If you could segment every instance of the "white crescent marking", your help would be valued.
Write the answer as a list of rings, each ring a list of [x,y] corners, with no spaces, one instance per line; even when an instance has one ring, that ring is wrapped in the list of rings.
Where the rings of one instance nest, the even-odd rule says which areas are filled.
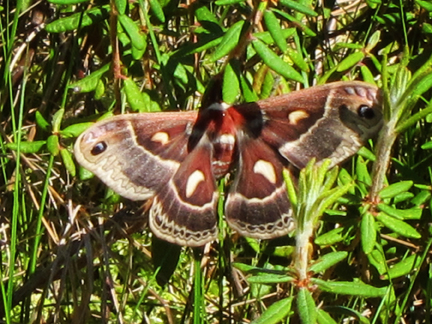
[[[254,173],[260,174],[264,176],[268,181],[274,184],[276,184],[276,175],[274,167],[270,162],[262,160],[258,160],[255,164],[253,168]]]
[[[302,110],[297,110],[292,112],[288,115],[289,123],[295,125],[301,120],[309,117],[309,115],[306,111]]]
[[[164,132],[157,132],[151,137],[151,141],[155,142],[159,142],[162,145],[164,145],[169,141],[169,137],[168,133]]]
[[[192,196],[196,190],[200,182],[205,181],[205,176],[203,172],[199,170],[195,170],[189,177],[187,181],[186,188],[186,197],[188,198]]]

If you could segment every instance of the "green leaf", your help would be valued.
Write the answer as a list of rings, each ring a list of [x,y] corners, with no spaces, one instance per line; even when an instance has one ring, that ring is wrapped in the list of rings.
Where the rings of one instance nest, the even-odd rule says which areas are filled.
[[[59,19],[50,23],[45,26],[45,30],[50,33],[58,33],[76,30],[81,26],[81,28],[97,23],[109,17],[110,5],[106,5],[94,8],[87,10],[83,13],[79,12],[68,17]]]
[[[427,142],[421,146],[421,148],[426,150],[427,149],[432,149],[432,141],[428,142]]]
[[[64,165],[66,169],[72,177],[75,177],[76,173],[76,169],[75,164],[72,158],[72,154],[66,149],[64,148],[60,150],[60,154],[62,158],[63,162]]]
[[[118,12],[120,15],[124,15],[126,12],[128,1],[126,0],[115,0],[114,2]]]
[[[358,297],[370,298],[381,297],[385,295],[387,290],[387,287],[378,288],[373,286],[368,285],[358,280],[352,282],[338,281],[334,282],[326,281],[316,278],[311,278],[311,282],[323,291],[335,294],[350,295]]]
[[[219,6],[228,5],[230,5],[240,3],[246,2],[246,0],[218,0],[214,2],[216,3],[215,4]]]
[[[387,274],[382,277],[385,279],[391,278],[392,279],[408,275],[408,274],[417,269],[421,265],[421,261],[422,259],[417,254],[413,254],[400,262],[392,266]]]
[[[432,25],[428,23],[424,22],[426,23],[423,23],[422,27],[422,31],[427,34],[432,34]]]
[[[272,10],[277,13],[283,17],[290,21],[299,28],[307,35],[311,37],[314,37],[318,35],[300,20],[293,16],[283,11],[275,9]]]
[[[432,3],[430,1],[416,0],[415,2],[424,9],[429,12],[432,12]]]
[[[275,15],[272,11],[268,10],[267,9],[264,13],[264,20],[268,30],[276,44],[282,52],[286,52],[287,50],[287,44],[284,36],[279,22]]]
[[[73,88],[75,92],[87,93],[95,90],[101,78],[105,73],[109,71],[110,67],[110,63],[108,63],[84,78],[76,82],[69,85],[69,88]]]
[[[361,65],[360,68],[361,73],[362,77],[362,79],[366,82],[371,84],[375,84],[374,76],[367,65]]]
[[[333,320],[331,316],[325,311],[323,309],[319,308],[317,311],[317,323],[320,324],[337,324],[337,322]]]
[[[65,111],[64,107],[63,109],[59,109],[53,116],[52,121],[52,127],[53,133],[58,133],[60,130],[61,124]]]
[[[91,122],[86,122],[84,123],[80,123],[71,125],[67,127],[59,132],[62,137],[65,138],[71,138],[79,136],[79,135],[95,123]]]
[[[42,147],[46,144],[46,141],[42,140],[38,141],[24,141],[20,142],[19,148],[21,153],[28,154],[36,153],[40,151]],[[14,151],[18,151],[18,147],[17,143],[13,142],[6,144],[6,148]]]
[[[381,199],[385,199],[392,198],[400,194],[409,190],[413,185],[413,181],[401,181],[390,185],[383,189],[379,192],[379,196]]]
[[[337,72],[342,72],[349,69],[360,62],[361,61],[362,61],[365,56],[366,55],[362,52],[355,52],[344,59],[338,64],[337,68]]]
[[[290,172],[286,169],[284,169],[283,172],[284,181],[286,185],[287,189],[287,194],[293,210],[297,210],[298,200],[296,188],[296,185],[295,185],[292,177]]]
[[[240,74],[240,83],[243,95],[244,98],[246,102],[254,102],[259,100],[259,98],[255,92],[253,90],[250,84],[243,74]]]
[[[368,187],[372,185],[372,180],[367,167],[367,164],[364,159],[360,156],[357,159],[356,167],[357,181],[357,185],[358,187],[365,196],[368,192],[367,186]]]
[[[60,150],[59,143],[59,139],[58,135],[52,135],[48,137],[46,144],[47,148],[51,155],[56,156],[59,154]]]
[[[372,252],[375,246],[376,240],[376,234],[375,219],[374,217],[371,213],[367,212],[363,215],[361,223],[361,240],[362,248],[365,254],[368,254]]]
[[[386,261],[383,255],[379,250],[375,249],[371,252],[371,253],[367,255],[369,261],[376,269],[380,275],[382,275],[387,272]]]
[[[131,44],[135,47],[140,50],[145,50],[145,49],[147,45],[145,40],[142,36],[139,26],[129,17],[126,15],[119,15],[118,18],[119,21],[128,35],[131,41]]]
[[[273,44],[274,40],[269,32],[259,32],[253,34],[253,37],[259,39],[265,43],[271,45],[269,44]],[[295,28],[285,28],[287,29],[282,29],[281,31],[285,40],[290,37],[295,35],[296,31]]]
[[[297,50],[290,48],[288,48],[287,53],[287,54],[294,64],[299,67],[302,71],[307,72],[310,70],[306,60],[303,57]]]
[[[331,252],[326,254],[317,260],[315,263],[310,266],[309,270],[315,273],[320,273],[325,271],[331,267],[335,265],[344,259],[348,256],[348,252],[342,251],[340,252]]]
[[[89,1],[90,0],[49,0],[47,1],[53,4],[60,5],[72,5],[81,3]]]
[[[431,199],[432,193],[431,193],[429,188],[425,189],[427,190],[423,190],[416,195],[412,200],[411,198],[411,203],[415,206],[420,207],[425,204]]]
[[[383,212],[390,216],[397,218],[401,220],[418,220],[421,218],[423,209],[419,208],[412,208],[404,210],[394,208],[385,204],[378,204],[378,209]]]
[[[123,80],[124,88],[127,100],[132,110],[137,111],[139,111],[145,107],[146,102],[145,102],[139,87],[138,87],[134,81],[129,78],[127,78]]]
[[[145,52],[146,52],[147,46],[147,38],[146,34],[141,33],[140,35],[142,39],[140,42],[141,43],[142,41],[145,45],[145,47],[141,49],[138,48],[134,46],[133,45],[131,49],[132,57],[135,60],[139,60],[143,57]],[[131,44],[134,45],[134,43]]]
[[[83,167],[80,166],[78,170],[79,170],[79,179],[83,181],[88,180],[94,178],[94,174]]]
[[[376,30],[369,39],[365,50],[367,51],[365,52],[370,52],[378,43],[381,39],[381,32],[380,30]]]
[[[161,5],[159,1],[157,0],[149,0],[150,6],[153,12],[158,19],[163,23],[165,23],[165,16]]]
[[[294,80],[299,82],[303,82],[303,79],[300,73],[296,71],[293,67],[284,61],[264,44],[264,43],[257,39],[252,41],[254,47],[259,56],[263,59],[264,63],[272,69],[277,73],[288,79]]]
[[[236,70],[239,70],[235,66],[235,61],[231,60],[226,66],[224,73],[223,80],[223,84],[222,91],[223,101],[229,104],[234,104],[237,100],[237,99],[240,94],[240,83],[238,75]]]
[[[306,288],[299,288],[296,300],[298,313],[302,324],[316,324],[316,306],[313,298],[310,291]]]
[[[294,277],[286,275],[274,274],[261,274],[263,275],[258,275],[247,278],[247,281],[252,284],[274,284],[286,282],[292,282],[296,279]]]
[[[240,20],[230,27],[223,37],[222,40],[210,59],[211,62],[215,62],[229,53],[238,45],[243,27],[245,22],[244,20]]]
[[[97,85],[95,89],[94,97],[96,100],[100,100],[103,96],[105,93],[105,84],[100,78],[97,82]]]
[[[339,227],[334,229],[333,229],[328,232],[321,235],[317,237],[314,241],[315,244],[322,246],[330,246],[336,243],[340,242],[344,240],[347,234],[347,230],[343,227]]]
[[[366,159],[370,160],[371,161],[375,161],[376,159],[376,157],[373,152],[372,152],[368,149],[365,147],[361,147],[359,151],[356,153]]]
[[[263,312],[259,318],[251,322],[251,324],[272,324],[279,323],[292,312],[292,304],[294,297],[291,296],[275,302],[266,310]]]
[[[36,111],[35,116],[35,121],[36,123],[43,131],[47,132],[51,132],[51,124],[48,123],[48,122],[42,115],[39,111]]]
[[[319,15],[315,12],[315,11],[308,7],[304,5],[297,1],[287,0],[280,0],[280,3],[285,6],[296,11],[304,14],[310,16],[315,17]]]
[[[380,212],[376,217],[383,225],[392,230],[396,233],[408,238],[412,238],[417,239],[421,238],[421,235],[412,227],[403,221],[397,219],[386,214],[382,212]]]
[[[207,6],[203,5],[204,6],[201,6],[195,10],[195,15],[196,19],[200,22],[211,22],[219,26],[219,22],[215,15],[209,10]]]

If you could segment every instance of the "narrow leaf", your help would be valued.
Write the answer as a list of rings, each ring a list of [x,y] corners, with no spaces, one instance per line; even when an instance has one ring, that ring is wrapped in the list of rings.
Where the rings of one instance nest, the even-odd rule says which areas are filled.
[[[275,15],[272,11],[268,10],[267,9],[264,13],[264,19],[266,26],[275,42],[275,43],[283,53],[287,51],[287,44],[284,36],[279,22]]]
[[[24,141],[20,142],[20,147],[19,145],[20,151],[21,153],[28,154],[36,153],[40,151],[42,147],[46,144],[46,141],[42,140],[40,141]],[[8,143],[6,144],[6,148],[14,151],[18,151],[18,147],[17,143],[13,142],[12,143]]]
[[[127,100],[132,110],[137,111],[138,111],[144,107],[145,107],[145,102],[139,88],[134,81],[127,77],[124,81],[124,88]]]
[[[385,199],[392,198],[399,194],[407,191],[413,186],[414,182],[412,181],[401,181],[390,185],[383,189],[379,192],[379,196],[381,199]]]
[[[317,237],[314,241],[315,244],[322,246],[330,246],[336,243],[340,242],[344,240],[347,234],[347,230],[343,227],[339,227],[332,230]]]
[[[59,19],[50,23],[45,26],[45,30],[50,33],[58,33],[70,31],[78,29],[80,26],[85,27],[99,22],[109,17],[110,5],[105,5],[105,6],[93,8],[85,11],[84,13],[79,12],[72,15],[68,17]]]
[[[365,55],[363,52],[355,52],[344,59],[338,64],[337,69],[338,72],[342,72],[349,69],[361,61],[362,61]]]
[[[100,68],[84,78],[76,82],[69,85],[69,89],[70,88],[74,89],[75,92],[87,93],[95,90],[101,77],[110,69],[110,64],[106,64]]]
[[[67,127],[59,132],[63,138],[71,138],[79,136],[81,133],[94,124],[95,123],[90,122],[86,122],[84,123],[80,123],[71,125]]]
[[[342,251],[340,252],[334,252],[328,253],[323,256],[317,260],[314,264],[310,266],[310,271],[317,273],[323,272],[329,268],[335,265],[344,259],[348,256],[348,252]]]
[[[382,212],[380,212],[377,217],[377,218],[383,225],[392,230],[396,233],[408,238],[412,238],[417,239],[421,237],[421,235],[411,226],[403,221],[397,219],[386,214]]]
[[[66,169],[72,177],[75,177],[76,173],[76,167],[74,162],[72,158],[72,154],[66,149],[64,148],[60,150],[60,154],[62,158],[63,162],[64,165]]]
[[[56,156],[58,155],[60,150],[59,143],[59,139],[58,135],[52,135],[48,137],[46,144],[47,148],[51,155]]]
[[[237,46],[240,40],[241,32],[245,22],[244,20],[241,20],[231,26],[224,36],[221,42],[213,54],[210,60],[212,62],[214,62],[225,56]]]
[[[122,15],[126,13],[126,10],[128,1],[126,0],[115,0],[114,2],[117,10],[120,15]]]
[[[264,44],[264,43],[257,39],[252,41],[253,46],[258,54],[263,60],[266,65],[267,65],[277,73],[288,79],[294,80],[299,82],[303,82],[303,79],[300,73],[296,71],[293,67],[284,61]]]
[[[147,44],[146,43],[141,34],[139,26],[129,17],[126,15],[119,15],[118,18],[119,21],[128,35],[131,41],[131,44],[135,47],[140,50],[144,50]]]
[[[89,0],[48,0],[48,2],[58,5],[72,5],[88,1]]]
[[[270,324],[279,323],[292,312],[292,304],[294,297],[289,297],[275,302],[265,311],[262,314],[258,319],[254,320],[251,324]]]
[[[390,268],[389,273],[383,276],[385,280],[386,279],[390,278],[392,279],[400,277],[405,276],[414,271],[420,266],[422,258],[417,255],[418,254],[413,254]]]
[[[150,6],[153,12],[160,22],[164,23],[165,21],[165,16],[161,5],[159,1],[160,0],[149,0]]]
[[[319,287],[323,291],[335,294],[350,295],[360,297],[370,298],[377,297],[381,297],[385,295],[387,287],[378,288],[373,286],[367,285],[360,281],[346,282],[342,281],[334,282],[326,281],[319,279],[315,278],[311,278],[311,282]]]
[[[226,66],[224,73],[223,80],[223,84],[222,91],[223,101],[229,104],[235,103],[237,99],[240,94],[240,81],[234,65],[235,61],[231,60]]]
[[[246,280],[250,283],[259,284],[274,284],[286,282],[292,282],[296,279],[291,276],[274,274],[266,274],[262,275],[257,275],[249,278]]]
[[[41,127],[41,129],[46,132],[50,132],[51,130],[51,124],[48,123],[48,122],[42,115],[39,111],[36,111],[35,115],[35,119],[36,123],[40,129]]]
[[[298,12],[314,17],[318,16],[318,15],[315,11],[308,7],[304,5],[297,1],[287,0],[280,0],[280,3],[285,6]]]
[[[64,107],[63,109],[59,109],[56,113],[54,113],[52,120],[52,128],[54,133],[58,133],[60,130],[61,124],[65,111]]]
[[[300,288],[298,292],[296,300],[297,302],[297,308],[302,324],[316,324],[316,306],[313,298],[310,291],[306,288]]]
[[[361,223],[361,240],[362,248],[365,254],[367,254],[371,253],[374,248],[376,241],[376,234],[375,219],[371,213],[367,212],[363,215]]]
[[[378,204],[378,209],[383,212],[390,216],[395,217],[401,220],[406,220],[413,219],[418,220],[421,218],[423,209],[419,208],[412,208],[404,210],[394,208],[385,204]]]
[[[333,320],[333,319],[327,312],[322,309],[318,309],[317,312],[317,323],[320,324],[337,324],[337,322]]]

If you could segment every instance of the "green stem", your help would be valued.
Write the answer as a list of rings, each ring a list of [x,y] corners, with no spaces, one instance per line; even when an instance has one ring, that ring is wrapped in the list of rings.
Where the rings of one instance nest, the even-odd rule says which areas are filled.
[[[374,165],[372,175],[373,182],[370,191],[370,201],[374,202],[378,202],[378,193],[383,189],[385,182],[386,174],[390,164],[392,147],[397,137],[397,133],[395,131],[395,124],[394,120],[385,124],[379,136],[377,144],[377,159]]]

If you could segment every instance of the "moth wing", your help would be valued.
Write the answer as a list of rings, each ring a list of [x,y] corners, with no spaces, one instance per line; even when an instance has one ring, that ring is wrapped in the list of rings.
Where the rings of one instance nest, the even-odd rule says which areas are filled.
[[[239,156],[238,160],[237,173],[226,200],[225,210],[226,220],[230,226],[242,235],[260,239],[268,239],[278,237],[286,234],[294,228],[291,207],[287,197],[285,183],[282,176],[284,165],[284,160],[279,153],[270,147],[261,138],[251,138],[239,132],[237,141]]]
[[[252,114],[248,111],[254,105],[259,107],[251,110],[261,111],[259,128],[256,120],[250,130],[272,147],[278,149],[281,155],[298,168],[303,168],[313,157],[319,161],[327,158],[332,160],[332,166],[342,162],[357,152],[360,147],[364,145],[367,140],[375,135],[382,126],[382,119],[381,96],[377,87],[366,83],[353,81],[354,82],[337,82],[306,89],[240,106],[236,108],[247,116]],[[252,118],[258,118],[256,112]]]
[[[190,246],[201,246],[216,239],[218,234],[216,209],[218,201],[218,194],[216,182],[212,170],[212,152],[213,148],[211,143],[206,135],[204,135],[193,150],[187,155],[174,175],[164,186],[160,188],[155,196],[150,212],[150,226],[152,230],[158,237],[175,244]]]
[[[196,112],[189,112],[165,113],[150,113],[123,115],[112,117],[95,124],[79,136],[75,144],[74,151],[76,159],[81,165],[96,175],[108,186],[121,195],[132,200],[144,200],[152,197],[159,188],[173,176],[187,155],[188,142],[196,116]]]

